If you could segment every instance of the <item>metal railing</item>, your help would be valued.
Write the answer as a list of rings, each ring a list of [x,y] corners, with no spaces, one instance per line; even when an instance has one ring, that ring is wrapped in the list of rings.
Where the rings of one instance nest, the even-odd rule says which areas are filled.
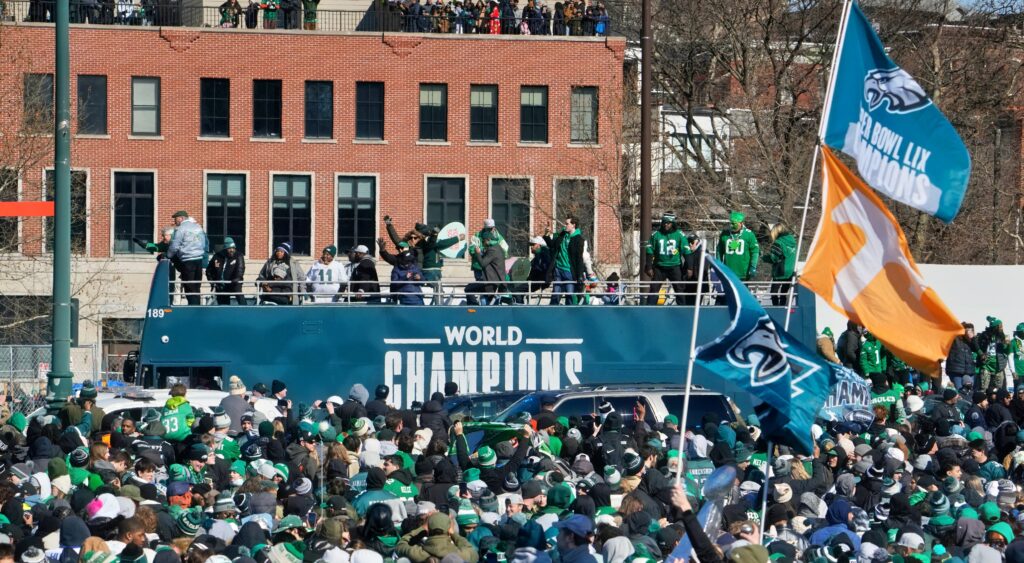
[[[135,0],[70,0],[70,19],[73,24],[257,29],[319,30],[337,32],[394,32],[491,35],[590,36],[604,37],[611,35],[611,23],[607,16],[588,16],[557,22],[548,17],[532,18],[498,17],[462,15],[451,12],[410,16],[398,9],[386,5],[380,10],[353,11],[320,9],[309,11],[298,8],[284,8],[279,4],[252,2],[232,8],[185,4],[181,2],[159,3]],[[0,0],[0,20],[13,23],[53,23],[54,4],[53,0]]]
[[[696,305],[697,282],[589,281],[585,283],[513,281],[500,282],[454,281],[379,281],[380,292],[358,291],[348,284],[315,284],[279,280],[241,282],[239,291],[216,290],[209,282],[183,282],[179,280],[170,283],[172,305],[189,305],[189,289],[195,305],[276,305],[281,306],[395,304],[418,305],[466,305],[470,306],[543,305],[552,304],[617,306]],[[763,306],[785,306],[789,297],[788,290],[770,282],[755,281],[745,284]],[[708,281],[703,291],[702,306],[725,305],[724,294],[716,282]],[[797,306],[797,293],[794,287],[792,304]],[[392,286],[401,286],[404,291],[392,291]]]

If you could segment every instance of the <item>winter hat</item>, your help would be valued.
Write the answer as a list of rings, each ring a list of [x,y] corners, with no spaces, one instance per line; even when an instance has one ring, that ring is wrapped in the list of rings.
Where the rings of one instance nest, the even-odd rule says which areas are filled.
[[[933,492],[929,498],[929,502],[931,509],[931,513],[933,517],[949,514],[950,508],[950,501],[942,492]]]
[[[492,467],[496,465],[497,456],[494,450],[488,446],[483,446],[477,451],[478,460],[481,466],[486,467]]]
[[[472,504],[466,499],[464,499],[459,503],[456,515],[456,523],[461,527],[478,525],[480,522],[479,516],[473,508]]]
[[[999,505],[1012,507],[1016,504],[1017,498],[1017,489],[1013,482],[1008,479],[1000,479],[998,482],[998,493],[997,502]]]
[[[336,257],[337,253],[337,247],[333,245],[328,245],[330,246],[326,246],[323,250],[323,254],[324,253],[330,254],[332,257]]]
[[[919,396],[915,395],[909,395],[906,400],[906,405],[907,409],[911,414],[915,414],[921,411],[924,407],[924,403],[923,399]]]
[[[69,454],[69,460],[73,468],[83,468],[88,465],[89,457],[89,451],[83,447],[78,447]]]
[[[218,406],[212,410],[214,426],[217,429],[221,429],[230,428],[231,420],[230,418],[222,407]]]
[[[355,383],[350,390],[349,399],[355,400],[364,405],[369,401],[369,391],[360,383]]]
[[[942,491],[947,495],[953,495],[959,493],[963,490],[963,486],[960,480],[952,476],[948,476],[942,480],[941,487]]]
[[[281,392],[286,390],[287,388],[286,384],[280,380],[274,379],[271,384],[271,394],[276,395]],[[290,247],[286,250],[290,253]]]
[[[309,478],[304,477],[295,481],[293,487],[294,491],[299,495],[305,495],[310,493],[312,489],[312,484]]]
[[[202,515],[200,511],[196,509],[188,509],[181,512],[176,519],[179,532],[184,536],[190,537],[194,537],[198,532],[202,523]]]
[[[626,452],[623,456],[623,465],[626,475],[629,476],[637,475],[642,469],[644,465],[643,459],[638,454],[631,452]]]
[[[676,217],[674,213],[670,211],[666,211],[662,216],[661,221],[664,223],[676,223]]]
[[[240,378],[236,375],[231,375],[229,379],[229,393],[232,395],[244,395],[246,391],[246,387]]]
[[[91,380],[86,380],[83,384],[81,389],[79,392],[79,398],[84,399],[88,399],[95,400],[97,396],[97,390]]]
[[[567,509],[572,502],[573,498],[573,491],[567,484],[560,484],[550,488],[547,494],[547,505],[563,509]]]
[[[223,493],[217,496],[213,508],[213,513],[230,512],[238,512],[238,508],[232,495],[228,493]]]
[[[987,533],[995,533],[1001,535],[1005,539],[1007,544],[1014,541],[1015,536],[1009,524],[1005,522],[999,522],[987,528]]]
[[[621,481],[621,474],[613,465],[607,465],[604,469],[604,482],[614,489],[618,487]]]
[[[283,250],[286,255],[290,255],[292,252],[292,245],[288,242],[282,242],[275,247],[275,252],[278,250]]]
[[[774,500],[778,503],[789,503],[793,496],[793,491],[789,484],[785,483],[773,483],[774,491]]]

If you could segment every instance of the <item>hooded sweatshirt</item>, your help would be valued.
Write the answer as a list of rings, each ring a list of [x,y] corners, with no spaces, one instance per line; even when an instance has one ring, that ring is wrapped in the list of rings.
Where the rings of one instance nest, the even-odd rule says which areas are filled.
[[[818,530],[811,535],[810,540],[811,544],[822,546],[827,545],[830,539],[837,534],[845,534],[851,541],[855,551],[860,549],[860,539],[849,527],[850,504],[844,499],[839,498],[834,500],[826,512],[826,527]]]
[[[635,549],[628,537],[620,536],[612,538],[605,543],[602,549],[602,553],[605,563],[625,563],[626,560],[635,553]]]

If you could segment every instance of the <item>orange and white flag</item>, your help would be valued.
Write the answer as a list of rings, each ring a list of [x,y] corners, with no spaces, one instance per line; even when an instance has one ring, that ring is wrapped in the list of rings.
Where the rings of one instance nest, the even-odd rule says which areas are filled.
[[[909,365],[925,373],[936,375],[940,374],[939,362],[946,357],[955,336],[962,333],[962,326],[935,293],[925,283],[911,255],[905,235],[896,220],[879,197],[825,147],[823,147],[823,213],[800,282],[823,299],[834,309],[873,333],[888,349]]]

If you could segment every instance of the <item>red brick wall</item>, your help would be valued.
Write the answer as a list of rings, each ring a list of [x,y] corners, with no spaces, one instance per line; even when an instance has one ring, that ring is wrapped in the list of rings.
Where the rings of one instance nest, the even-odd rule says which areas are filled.
[[[360,35],[74,26],[71,37],[73,131],[77,74],[107,74],[109,139],[75,138],[72,145],[72,167],[89,169],[89,247],[92,257],[111,255],[111,169],[149,169],[157,171],[156,228],[170,223],[170,213],[183,208],[203,222],[204,170],[248,171],[249,256],[263,259],[269,250],[269,171],[313,173],[314,177],[314,249],[335,242],[334,173],[379,173],[379,217],[389,213],[403,229],[424,216],[424,175],[468,175],[468,227],[477,228],[488,214],[490,176],[530,176],[533,180],[533,227],[540,233],[553,209],[553,178],[560,176],[596,177],[601,204],[617,201],[616,173],[608,167],[616,158],[620,127],[623,42],[619,40],[452,36]],[[3,27],[5,51],[22,54],[0,62],[0,80],[21,82],[23,72],[53,72],[53,30],[52,26]],[[201,76],[231,79],[231,142],[199,141],[199,80]],[[334,80],[335,145],[303,143],[304,80]],[[385,145],[353,144],[355,81],[385,81]],[[252,141],[252,79],[283,79],[283,143]],[[130,139],[131,76],[161,76],[161,140]],[[418,146],[418,89],[421,82],[448,83],[449,146]],[[549,85],[549,147],[519,147],[519,90],[521,85]],[[499,147],[469,146],[469,93],[471,84],[499,85]],[[569,147],[570,88],[575,85],[600,87],[599,147]],[[618,263],[620,236],[611,206],[598,204],[598,258]],[[0,132],[17,131],[21,99],[0,100]],[[41,176],[42,165],[24,173],[35,184]],[[39,223],[28,223],[22,232],[35,233]],[[25,244],[24,252],[38,252],[38,244]],[[36,192],[23,188],[23,199]]]

